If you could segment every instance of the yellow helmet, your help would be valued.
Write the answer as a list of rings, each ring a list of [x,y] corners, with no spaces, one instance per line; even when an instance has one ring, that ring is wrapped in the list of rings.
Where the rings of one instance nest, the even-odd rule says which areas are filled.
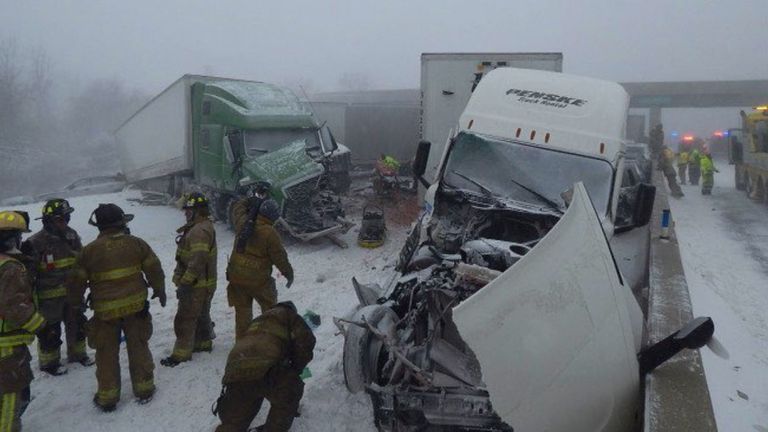
[[[24,232],[30,232],[27,221],[20,213],[12,211],[2,211],[0,214],[0,231],[9,231],[14,230]]]

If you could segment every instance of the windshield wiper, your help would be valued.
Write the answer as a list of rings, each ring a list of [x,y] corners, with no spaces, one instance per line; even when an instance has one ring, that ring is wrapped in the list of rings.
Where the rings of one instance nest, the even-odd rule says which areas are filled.
[[[549,198],[512,178],[509,178],[509,180],[521,188],[528,192],[537,197],[545,203],[549,205],[552,209],[557,211],[558,213],[563,214],[563,212],[558,204]]]
[[[451,173],[456,175],[462,178],[479,187],[484,195],[491,196],[494,194],[489,188],[478,181],[466,175],[455,170],[451,170]]]

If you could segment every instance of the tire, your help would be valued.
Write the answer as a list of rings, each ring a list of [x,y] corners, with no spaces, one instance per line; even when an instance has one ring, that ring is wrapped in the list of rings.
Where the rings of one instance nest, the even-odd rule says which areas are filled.
[[[365,389],[368,384],[378,380],[376,366],[384,348],[382,343],[367,329],[354,325],[349,325],[346,330],[343,353],[343,368],[345,384],[350,392],[357,393]],[[386,333],[387,327],[390,323],[395,323],[398,319],[397,315],[391,308],[380,305],[371,305],[362,308],[355,314],[354,321],[361,321],[364,316],[366,321],[379,330]]]

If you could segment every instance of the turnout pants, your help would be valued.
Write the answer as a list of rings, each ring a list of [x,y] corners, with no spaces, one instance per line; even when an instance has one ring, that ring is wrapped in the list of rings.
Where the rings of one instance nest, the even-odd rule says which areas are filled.
[[[21,417],[25,411],[30,401],[30,383],[33,377],[30,365],[31,356],[26,345],[9,347],[0,347],[0,432],[16,432],[21,431]]]
[[[270,402],[270,408],[264,428],[264,432],[281,432],[288,431],[298,413],[299,404],[303,393],[304,384],[295,371],[285,371],[269,374],[267,378],[259,380],[238,382],[226,385],[225,390],[217,405],[219,417],[222,423],[217,427],[216,432],[246,432],[259,411],[265,398]]]
[[[144,310],[132,315],[112,320],[102,320],[94,318],[89,322],[89,331],[88,335],[89,345],[96,350],[96,375],[98,383],[98,389],[94,401],[101,406],[114,405],[120,400],[120,385],[121,381],[120,374],[119,351],[121,340],[121,332],[125,335],[129,364],[129,368],[134,395],[138,398],[150,397],[156,391],[153,378],[154,363],[148,344],[153,329],[151,317],[147,308]]]
[[[714,173],[704,173],[702,176],[702,194],[706,195],[710,194],[714,184]]]
[[[666,178],[672,195],[675,196],[682,196],[683,194],[681,188],[677,182],[676,175],[675,171],[671,165],[667,163],[662,163],[662,170]]]
[[[39,365],[40,369],[61,364],[61,348],[62,324],[66,332],[67,352],[68,362],[82,361],[86,356],[84,325],[87,319],[84,314],[71,308],[64,297],[39,301],[39,308],[47,323],[38,333],[38,343]]]
[[[701,174],[698,164],[690,164],[688,170],[689,180],[692,185],[698,185]]]
[[[687,165],[683,164],[685,165],[678,165],[678,175],[680,180],[680,184],[686,184],[686,179]]]
[[[259,305],[262,313],[274,306],[277,302],[277,292],[274,278],[270,278],[269,282],[259,285],[238,284],[230,283],[227,289],[229,304],[235,308],[236,334],[236,339],[240,338],[244,335],[253,319],[253,303],[254,299]]]
[[[212,349],[213,329],[213,324],[210,317],[211,302],[214,291],[207,288],[198,288],[186,287],[177,291],[178,309],[174,322],[174,330],[177,338],[172,355],[175,359],[182,361],[189,360],[192,356],[193,351]]]

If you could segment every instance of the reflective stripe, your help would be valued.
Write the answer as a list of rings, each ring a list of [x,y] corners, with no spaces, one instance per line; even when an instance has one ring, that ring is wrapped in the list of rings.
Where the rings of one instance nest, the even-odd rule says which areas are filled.
[[[212,349],[212,340],[208,340],[206,341],[202,341],[195,343],[194,348],[196,350]]]
[[[249,268],[257,268],[261,267],[256,259],[249,258],[241,254],[233,254],[230,261],[233,264]]]
[[[43,325],[45,321],[44,317],[37,312],[34,312],[33,314],[27,322],[21,326],[21,328],[31,333],[35,333],[38,328]]]
[[[10,393],[2,395],[2,408],[0,411],[0,432],[11,432],[12,430],[16,415],[16,393]]]
[[[23,345],[28,345],[34,343],[34,335],[30,334],[15,334],[17,335],[0,336],[0,347],[5,348],[10,348]]]
[[[134,391],[139,397],[143,396],[147,396],[152,393],[153,393],[155,389],[154,380],[150,378],[149,380],[133,383]]]
[[[84,354],[86,353],[86,344],[85,340],[75,342],[72,346],[68,346],[68,352],[69,356]]]
[[[120,387],[116,387],[116,388],[104,390],[100,389],[97,391],[96,396],[97,403],[101,405],[106,405],[117,402],[120,397]]]
[[[52,351],[44,351],[40,349],[38,343],[38,353],[40,366],[43,367],[54,364],[59,364],[61,358],[60,349],[56,347],[56,350]]]
[[[95,273],[90,276],[90,282],[95,283],[103,282],[107,281],[120,279],[135,275],[141,273],[141,266],[139,265],[128,267],[120,268],[108,271]]]
[[[196,284],[195,282],[194,288],[211,288],[215,287],[217,283],[217,279],[215,278],[211,278],[213,279],[203,280],[199,280]]]
[[[283,327],[278,327],[277,329],[269,327],[265,327],[261,325],[261,322],[255,320],[249,327],[247,331],[259,331],[276,337],[282,340],[287,340],[289,335],[287,329]]]
[[[207,243],[193,243],[189,246],[188,250],[190,253],[201,252],[207,252],[211,251],[211,246]]]
[[[51,289],[41,290],[36,293],[39,300],[44,300],[58,298],[62,297],[66,297],[67,293],[67,290],[65,286],[61,286]]]
[[[193,252],[198,252],[184,249],[178,249],[177,252],[177,257],[182,258],[186,258],[190,256]],[[214,248],[210,250],[209,255],[210,256],[215,256],[217,253],[217,249],[215,246]],[[209,250],[207,246],[206,247],[202,252],[208,252]]]
[[[183,349],[175,347],[174,348],[172,352],[172,358],[173,356],[176,360],[183,361],[188,360],[191,358],[192,354],[192,350],[190,349]]]
[[[94,300],[92,308],[95,312],[104,318],[108,317],[118,317],[123,316],[137,312],[144,308],[144,303],[147,299],[148,293],[145,291],[131,296],[113,300],[105,301]]]
[[[76,261],[76,258],[72,257],[70,258],[65,258],[48,263],[40,263],[38,266],[38,270],[45,272],[45,271],[58,270],[68,268],[74,265]]]

